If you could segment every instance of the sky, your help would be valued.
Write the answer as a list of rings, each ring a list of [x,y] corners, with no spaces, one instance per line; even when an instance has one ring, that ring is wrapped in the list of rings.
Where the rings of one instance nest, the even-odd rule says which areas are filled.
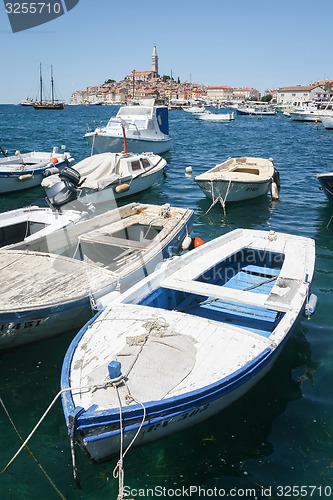
[[[1,52],[0,75],[0,103],[18,103],[24,98],[37,96],[40,62],[46,81],[52,63],[57,97],[68,101],[73,91],[104,83],[107,79],[121,80],[134,69],[138,71],[151,68],[151,57],[154,44],[157,48],[160,75],[172,75],[176,79],[207,85],[229,85],[235,87],[254,87],[263,94],[265,90],[294,85],[307,85],[318,80],[333,79],[332,55],[332,39],[333,0],[322,0],[317,3],[312,0],[281,0],[274,2],[259,0],[206,0],[201,2],[192,0],[79,0],[78,4],[64,15],[43,25],[20,32],[12,33],[4,3],[0,2],[0,42]]]

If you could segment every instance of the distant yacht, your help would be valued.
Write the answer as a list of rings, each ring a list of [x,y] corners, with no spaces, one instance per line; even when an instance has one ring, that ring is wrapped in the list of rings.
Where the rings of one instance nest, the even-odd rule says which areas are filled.
[[[21,101],[20,104],[20,105],[25,106],[33,106],[35,104],[35,100],[33,98],[27,97],[27,98]]]

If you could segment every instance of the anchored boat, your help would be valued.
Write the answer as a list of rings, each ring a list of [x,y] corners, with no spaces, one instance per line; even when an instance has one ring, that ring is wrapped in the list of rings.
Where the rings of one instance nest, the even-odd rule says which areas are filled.
[[[100,462],[119,455],[122,468],[122,458],[128,446],[143,444],[198,423],[222,410],[246,393],[270,370],[290,335],[304,308],[308,305],[315,261],[315,242],[308,238],[293,235],[255,230],[236,229],[162,265],[160,269],[122,294],[84,326],[71,343],[63,362],[61,384],[64,413],[72,443],[77,443],[93,461]]]
[[[115,296],[152,272],[165,259],[179,252],[188,241],[193,222],[194,215],[192,210],[174,207],[132,203],[79,222],[30,242],[23,242],[0,251],[2,286],[0,290],[0,349],[12,347],[48,338],[61,333],[80,328],[100,308]]]
[[[279,175],[272,159],[259,158],[255,157],[239,157],[235,158],[230,158],[224,162],[217,165],[211,169],[195,177],[195,181],[203,191],[207,197],[213,200],[213,202],[221,201],[222,205],[228,202],[241,201],[256,198],[267,194],[270,189],[274,198],[278,198],[278,191],[280,184]]]

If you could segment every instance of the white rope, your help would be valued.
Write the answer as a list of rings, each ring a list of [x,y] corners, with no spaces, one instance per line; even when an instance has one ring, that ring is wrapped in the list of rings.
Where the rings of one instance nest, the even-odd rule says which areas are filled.
[[[140,405],[143,410],[143,416],[140,424],[135,434],[126,449],[123,452],[124,440],[123,418],[122,405],[121,400],[118,388],[118,384],[115,385],[115,387],[119,404],[119,413],[120,435],[120,448],[119,459],[116,466],[113,471],[113,476],[116,480],[118,477],[118,493],[117,500],[124,500],[124,480],[125,474],[124,469],[124,465],[123,461],[125,456],[134,443],[138,436],[141,430],[146,418],[146,409],[143,403],[134,398],[131,394],[128,386],[126,383],[124,376],[122,380],[128,392],[128,395],[125,399],[127,400],[128,404],[133,401]]]
[[[223,198],[221,193],[220,192],[221,197],[220,201],[223,209],[225,218],[227,219],[226,208],[225,209],[227,197],[228,196],[231,185],[231,180],[229,180],[226,192],[225,197]]]
[[[109,382],[101,384],[95,384],[88,386],[77,388],[70,388],[72,387],[65,388],[59,391],[41,417],[37,423],[28,436],[17,451],[12,458],[3,469],[0,473],[1,476],[10,466],[21,452],[26,446],[29,441],[38,428],[45,418],[57,400],[62,394],[68,391],[78,391],[82,392],[82,390],[90,390],[94,388],[102,388],[110,384],[110,380]]]
[[[333,218],[333,213],[327,225],[326,226],[327,230],[328,229],[331,222]]]
[[[33,459],[51,485],[55,490],[61,499],[65,500],[64,496],[57,487],[53,481],[50,477],[47,472],[39,461],[35,456],[32,451],[28,446],[25,446],[26,450],[28,453]],[[20,433],[14,423],[6,407],[3,402],[2,398],[0,396],[0,403],[4,410],[15,432],[21,441],[23,441],[22,437]],[[1,475],[3,471],[2,470]]]
[[[231,180],[229,180],[225,196],[223,199],[221,191],[219,194],[216,199],[215,197],[213,189],[213,182],[210,182],[211,190],[211,195],[213,202],[206,212],[201,216],[204,216],[220,201],[222,207],[224,212],[224,216],[227,221],[227,215],[225,206],[228,194],[229,194],[231,184]]]

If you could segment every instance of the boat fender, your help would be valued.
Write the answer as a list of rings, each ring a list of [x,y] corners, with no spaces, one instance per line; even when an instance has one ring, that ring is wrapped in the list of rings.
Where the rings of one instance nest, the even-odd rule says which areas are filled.
[[[116,193],[120,193],[128,191],[130,186],[128,185],[130,184],[124,183],[122,184],[120,184],[115,187],[115,189]]]
[[[275,182],[277,186],[278,190],[280,190],[280,174],[278,170],[274,167],[273,182]]]
[[[275,182],[272,182],[271,185],[271,196],[273,200],[278,200],[279,198],[279,193],[278,188]]]
[[[119,382],[122,378],[121,368],[121,364],[119,361],[113,360],[108,364],[108,370],[110,379],[112,383]]]
[[[192,242],[192,238],[188,235],[187,235],[182,242],[181,247],[182,250],[188,250],[190,247]]]
[[[305,314],[308,318],[314,313],[316,308],[318,299],[317,295],[313,294],[311,294],[308,301],[305,306],[305,311],[304,309]]]
[[[50,163],[50,167],[47,167],[44,172],[44,176],[48,177],[49,176],[54,174],[58,174],[59,173],[59,169],[57,167],[53,166],[52,167]]]
[[[96,310],[99,311],[108,305],[114,300],[120,296],[120,292],[116,290],[114,290],[109,293],[99,298],[98,299],[96,302],[95,307],[96,305]]]
[[[57,164],[59,161],[57,158],[53,157],[50,159],[50,163],[55,164]]]
[[[25,175],[21,175],[17,178],[21,181],[29,180],[29,179],[33,178],[33,175],[31,174],[23,174]]]
[[[189,249],[191,250],[197,248],[205,243],[204,240],[199,237],[195,237],[191,239],[193,240],[192,241]]]

